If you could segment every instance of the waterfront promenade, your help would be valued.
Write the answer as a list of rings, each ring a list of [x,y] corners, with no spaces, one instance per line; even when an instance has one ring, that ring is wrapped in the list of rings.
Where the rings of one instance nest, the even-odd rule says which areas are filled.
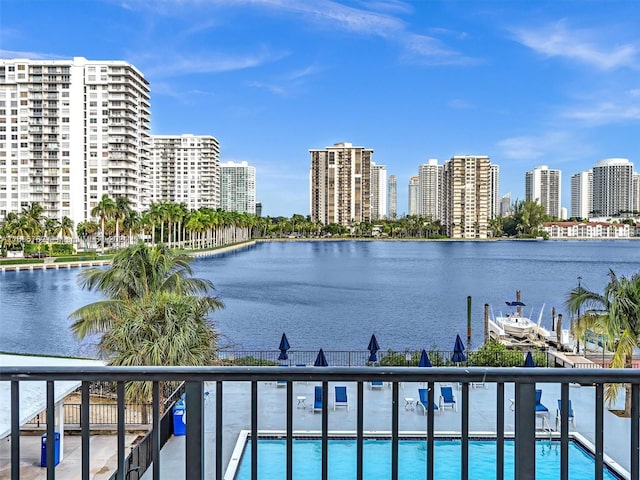
[[[0,264],[0,272],[22,271],[45,270],[54,270],[84,267],[93,267],[102,266],[110,264],[111,260],[106,259],[83,260],[64,262],[54,262],[55,258],[49,257],[42,263],[26,263]],[[256,244],[255,240],[244,242],[209,250],[198,250],[185,252],[187,255],[198,258],[221,254],[248,247]]]

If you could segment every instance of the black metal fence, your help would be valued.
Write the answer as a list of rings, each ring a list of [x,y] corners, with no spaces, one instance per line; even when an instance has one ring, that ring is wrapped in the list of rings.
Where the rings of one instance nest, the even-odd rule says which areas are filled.
[[[218,363],[225,365],[244,366],[273,366],[278,365],[301,366],[313,366],[319,351],[301,351],[291,350],[287,352],[287,360],[278,360],[281,351],[245,350],[225,350],[217,352]],[[407,350],[399,351],[389,350],[376,352],[377,362],[369,362],[370,352],[366,351],[324,351],[329,366],[365,366],[369,365],[384,366],[418,366],[422,350]],[[485,350],[472,351],[465,354],[466,360],[462,362],[452,362],[453,351],[431,350],[427,352],[433,367],[460,366],[507,367],[522,366],[524,362],[524,352],[513,350],[496,352]],[[532,351],[535,366],[551,366],[547,353],[542,351]]]
[[[371,381],[382,381],[391,383],[391,480],[398,480],[399,450],[399,390],[402,382],[425,382],[428,387],[427,405],[432,405],[435,399],[435,382],[461,384],[460,416],[461,462],[461,479],[469,478],[469,434],[471,403],[470,385],[477,382],[496,385],[496,479],[504,480],[505,400],[505,383],[514,384],[513,414],[515,422],[514,439],[515,448],[514,469],[516,479],[534,479],[536,459],[536,383],[560,383],[560,465],[559,480],[569,480],[569,386],[575,382],[594,386],[594,449],[595,465],[592,479],[603,479],[604,455],[604,384],[630,384],[630,420],[629,436],[630,480],[640,480],[640,369],[487,368],[471,367],[462,368],[340,367],[279,368],[275,367],[89,367],[79,370],[74,367],[0,367],[0,382],[10,382],[11,411],[11,480],[17,480],[20,475],[20,384],[31,381],[46,381],[47,425],[47,480],[55,480],[54,449],[54,382],[60,380],[82,381],[82,463],[80,479],[90,479],[89,432],[89,382],[94,381],[116,381],[118,409],[117,450],[118,465],[113,480],[124,480],[142,472],[142,465],[153,461],[153,479],[161,479],[160,450],[171,429],[170,414],[160,417],[160,383],[167,381],[185,381],[186,402],[189,406],[189,424],[185,440],[185,474],[188,479],[204,480],[204,382],[215,382],[215,444],[212,449],[216,479],[223,479],[223,450],[225,419],[223,405],[223,385],[229,382],[249,382],[251,386],[250,401],[250,447],[246,454],[251,461],[251,479],[258,480],[258,382],[284,381],[286,385],[286,479],[293,479],[293,415],[294,409],[293,382],[309,381],[322,383],[321,431],[320,435],[322,456],[321,479],[328,480],[328,382],[354,382],[357,389],[355,412],[357,426],[355,431],[357,480],[363,479],[364,401],[364,385]],[[125,419],[124,384],[129,381],[153,381],[153,400],[152,429],[136,456],[127,456],[125,445]],[[426,480],[434,480],[434,409],[426,408]],[[171,471],[161,478],[173,478]]]

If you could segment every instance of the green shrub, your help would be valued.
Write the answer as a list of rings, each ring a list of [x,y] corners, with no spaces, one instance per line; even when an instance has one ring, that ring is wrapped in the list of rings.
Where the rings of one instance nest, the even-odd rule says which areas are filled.
[[[280,364],[275,361],[266,360],[257,358],[250,356],[244,356],[246,357],[241,357],[231,360],[225,360],[234,366],[276,366]]]

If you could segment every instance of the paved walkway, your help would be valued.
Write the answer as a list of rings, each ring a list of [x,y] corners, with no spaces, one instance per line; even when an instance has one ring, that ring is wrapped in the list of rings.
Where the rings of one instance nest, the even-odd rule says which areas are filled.
[[[113,435],[97,435],[90,438],[90,454],[91,460],[90,467],[92,480],[108,480],[117,467],[117,437]],[[22,435],[20,439],[20,480],[33,480],[46,478],[47,469],[40,466],[41,458],[41,437],[37,435]],[[63,458],[55,470],[56,480],[80,479],[82,462],[81,455],[81,435],[65,435]],[[0,441],[0,479],[11,479],[11,447],[10,436]],[[125,443],[128,447],[136,440],[137,435],[125,435]]]

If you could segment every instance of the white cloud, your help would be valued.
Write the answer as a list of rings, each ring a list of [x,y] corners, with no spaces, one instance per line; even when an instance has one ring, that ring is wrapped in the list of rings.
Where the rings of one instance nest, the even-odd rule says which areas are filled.
[[[299,19],[334,30],[340,29],[362,35],[376,36],[398,44],[407,52],[424,64],[433,65],[469,64],[478,62],[446,46],[437,38],[409,31],[407,24],[394,14],[409,13],[413,9],[409,4],[395,0],[377,1],[372,3],[362,2],[363,8],[358,8],[342,4],[332,0],[161,0],[139,0],[136,6],[160,15],[176,15],[176,9],[195,5],[234,8],[245,6],[263,8],[282,13],[294,15]],[[121,4],[124,8],[133,8],[133,3]],[[464,38],[464,33],[458,32],[458,38]]]
[[[536,160],[542,159],[554,154],[554,162],[561,161],[562,157],[558,157],[558,152],[570,151],[576,143],[568,132],[550,132],[541,135],[533,136],[520,136],[507,138],[498,142],[497,146],[500,151],[503,158],[521,161],[525,163]]]
[[[583,121],[592,125],[601,125],[611,123],[621,122],[629,120],[640,120],[640,105],[635,105],[627,103],[618,103],[607,101],[595,105],[580,109],[577,108],[566,112],[565,117],[572,119]]]
[[[472,105],[467,101],[466,100],[457,98],[458,99],[453,99],[448,102],[448,106],[455,109],[467,109],[472,108]]]
[[[270,84],[256,81],[251,81],[253,82],[248,82],[248,86],[263,89],[265,89],[272,93],[280,95],[284,95],[288,93],[285,87],[278,85],[274,84]]]
[[[588,64],[602,70],[608,70],[626,67],[636,69],[639,65],[639,49],[637,45],[629,43],[623,44],[607,45],[603,33],[584,29],[570,29],[564,20],[549,26],[537,29],[531,28],[523,28],[511,30],[516,40],[520,43],[537,52],[549,57],[562,57]]]
[[[35,60],[54,60],[65,59],[69,57],[55,54],[51,54],[38,52],[20,51],[12,50],[0,49],[0,58],[15,58]]]
[[[172,77],[190,74],[227,72],[257,67],[264,64],[275,62],[286,56],[286,53],[275,53],[264,50],[253,54],[238,55],[214,53],[209,52],[191,56],[181,55],[170,56],[166,55],[160,58],[145,57],[144,61],[150,65],[144,69],[148,77]]]

